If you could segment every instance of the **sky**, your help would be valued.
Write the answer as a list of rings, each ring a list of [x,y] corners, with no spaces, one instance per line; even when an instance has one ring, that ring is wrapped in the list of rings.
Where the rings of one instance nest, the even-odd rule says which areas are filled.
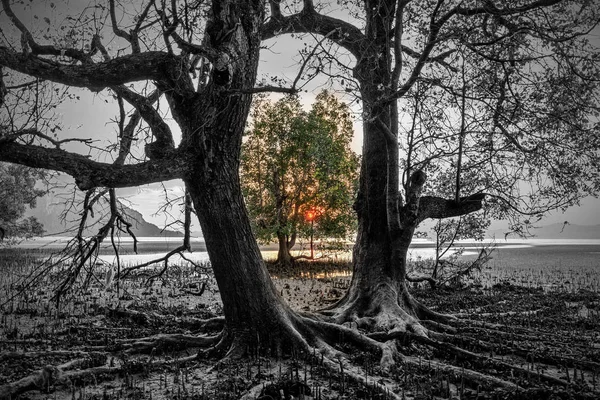
[[[61,134],[69,138],[83,135],[94,137],[97,141],[94,145],[101,148],[115,136],[116,126],[110,123],[110,119],[115,113],[115,107],[104,100],[110,99],[104,94],[93,94],[88,91],[76,91],[81,100],[65,102],[56,110],[57,116],[63,120],[63,130]],[[170,222],[170,217],[156,212],[165,201],[165,193],[172,199],[179,197],[184,193],[180,181],[169,181],[161,185],[157,184],[136,188],[122,189],[118,192],[130,206],[141,212],[146,220],[160,226]],[[302,41],[287,37],[267,42],[260,61],[259,72],[259,81],[263,78],[268,83],[270,76],[284,77],[289,81],[293,81],[298,67],[298,51],[302,45]],[[600,224],[600,199],[587,198],[582,201],[580,206],[571,207],[566,213],[554,212],[547,215],[539,224],[546,225],[568,221],[572,224],[589,225]],[[56,10],[46,2],[41,2],[28,16],[27,24],[40,24],[45,14],[56,19]],[[324,89],[323,81],[315,80],[309,84],[301,95],[301,100],[308,109],[320,89]],[[352,105],[353,109],[356,113],[355,130],[355,138],[352,144],[353,150],[360,154],[362,142],[362,136],[360,120],[360,110],[357,105]],[[199,231],[198,223],[194,218],[193,230]],[[343,100],[352,101],[351,95],[347,95]],[[502,226],[502,223],[495,223],[492,227]],[[33,13],[38,14],[38,18],[34,18]]]

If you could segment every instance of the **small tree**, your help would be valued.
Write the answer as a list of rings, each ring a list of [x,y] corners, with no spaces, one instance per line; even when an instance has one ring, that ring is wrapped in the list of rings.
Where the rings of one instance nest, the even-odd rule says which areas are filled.
[[[26,211],[27,207],[35,207],[36,199],[46,192],[35,187],[36,183],[44,175],[41,171],[14,164],[4,163],[0,163],[0,241],[7,237],[30,237],[42,234],[44,231],[42,226],[35,217],[23,218]]]
[[[349,147],[353,132],[348,107],[324,90],[318,96],[310,112],[304,112],[297,97],[289,96],[272,103],[263,98],[256,102],[253,111],[253,125],[243,149],[241,172],[245,198],[253,223],[254,230],[260,241],[268,243],[276,240],[278,244],[277,263],[288,267],[294,259],[290,253],[298,237],[313,234],[318,238],[346,238],[355,230],[355,220],[351,206],[356,192],[359,160]],[[304,216],[308,210],[316,211],[318,223],[314,226]]]

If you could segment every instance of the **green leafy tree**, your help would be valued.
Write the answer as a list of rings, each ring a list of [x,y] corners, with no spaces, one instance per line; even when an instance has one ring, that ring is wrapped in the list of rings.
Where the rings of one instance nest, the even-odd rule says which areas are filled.
[[[287,96],[274,103],[262,98],[255,102],[253,113],[253,123],[242,151],[241,175],[245,198],[253,224],[253,229],[259,240],[269,243],[277,240],[278,246],[277,262],[288,267],[294,259],[290,253],[298,238],[313,234],[318,238],[348,239],[355,229],[355,217],[352,207],[357,185],[359,158],[350,148],[353,132],[349,109],[332,94],[324,91],[317,96],[315,104],[309,112],[304,112],[297,96]],[[315,222],[309,222],[305,216],[308,211],[315,212]]]
[[[33,217],[23,218],[26,211],[27,207],[35,207],[37,198],[47,193],[43,190],[36,188],[36,183],[45,176],[41,171],[14,164],[6,163],[0,163],[0,239],[20,237],[30,237],[40,235],[44,232],[42,225]]]

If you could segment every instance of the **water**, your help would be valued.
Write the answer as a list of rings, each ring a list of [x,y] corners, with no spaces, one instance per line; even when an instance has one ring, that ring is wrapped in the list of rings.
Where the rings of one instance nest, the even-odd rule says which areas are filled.
[[[528,286],[541,286],[547,288],[583,288],[596,291],[600,290],[600,239],[584,240],[526,239],[511,239],[507,241],[502,240],[482,242],[464,241],[458,243],[464,249],[461,258],[465,260],[473,260],[485,244],[496,243],[492,258],[482,271],[482,281],[487,285],[504,282]],[[164,256],[165,252],[176,248],[181,242],[181,238],[139,238],[140,255],[132,253],[132,243],[130,238],[125,238],[121,244],[123,253],[119,258],[122,266],[129,266],[147,262]],[[432,259],[435,255],[434,243],[424,240],[415,240],[408,255],[411,260],[423,260]],[[19,247],[26,248],[38,248],[43,247],[55,250],[65,245],[68,239],[55,237],[38,239],[21,243]],[[195,251],[186,254],[186,258],[196,262],[208,261],[208,255],[202,238],[193,238],[192,247]],[[105,248],[99,257],[104,264],[112,264],[117,261],[110,248]],[[274,257],[276,253],[273,247],[267,247],[262,250],[265,257]],[[175,264],[183,259],[176,254],[171,259]],[[338,259],[351,257],[349,253],[337,255]]]
[[[493,259],[488,264],[483,272],[484,277],[489,278],[492,283],[502,281],[525,286],[565,290],[569,291],[583,289],[594,291],[600,291],[600,240],[533,240],[518,246],[499,246],[492,255]]]

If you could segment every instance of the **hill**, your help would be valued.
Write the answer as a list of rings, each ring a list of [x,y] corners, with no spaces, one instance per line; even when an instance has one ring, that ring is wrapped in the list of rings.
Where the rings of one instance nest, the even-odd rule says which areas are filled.
[[[35,208],[27,211],[26,216],[35,216],[43,225],[47,235],[54,236],[59,236],[64,235],[68,232],[72,233],[78,223],[78,215],[73,212],[68,212],[64,215],[64,202],[53,201],[50,197],[44,197],[37,200],[37,204]],[[138,237],[179,237],[184,235],[180,232],[169,230],[163,230],[157,226],[145,220],[141,213],[122,204],[121,205],[126,220],[132,224],[132,232]],[[106,219],[96,215],[95,218],[90,218],[90,224],[95,224],[94,227],[88,228],[83,234],[90,235],[96,234],[99,223]],[[101,211],[96,214],[104,214]]]
[[[600,239],[600,225],[587,225],[565,224],[559,223],[540,227],[535,229],[533,232],[538,238],[543,239]]]
[[[600,225],[587,225],[567,224],[558,223],[549,225],[537,227],[529,232],[536,238],[541,239],[600,239]],[[487,236],[490,237],[503,238],[508,229],[495,229],[488,231]],[[515,235],[508,236],[511,238],[517,237]]]

